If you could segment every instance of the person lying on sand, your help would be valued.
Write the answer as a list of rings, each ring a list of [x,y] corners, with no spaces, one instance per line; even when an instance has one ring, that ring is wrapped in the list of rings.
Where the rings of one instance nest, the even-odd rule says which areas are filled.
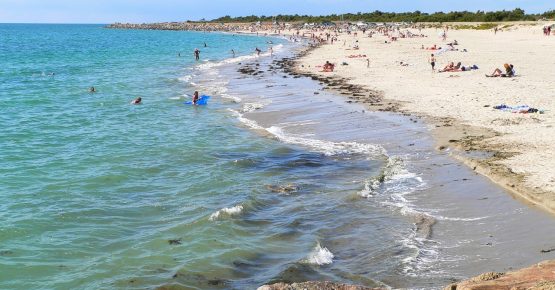
[[[331,63],[328,61],[327,60],[323,67],[323,72],[333,72],[334,70],[335,65]]]
[[[461,67],[461,62],[458,62],[457,65],[454,65],[454,62],[450,62],[443,70],[439,70],[439,72],[446,72],[459,71]]]
[[[367,57],[367,55],[363,55],[360,54],[356,55],[350,55],[346,57],[348,58],[358,58]]]
[[[514,77],[515,75],[514,66],[511,64],[504,63],[505,72],[504,74],[498,67],[494,71],[491,75],[487,75],[486,73],[486,77]]]

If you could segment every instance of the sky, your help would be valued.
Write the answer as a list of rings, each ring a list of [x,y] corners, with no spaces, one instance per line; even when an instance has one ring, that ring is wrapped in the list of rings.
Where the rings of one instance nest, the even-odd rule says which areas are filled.
[[[377,11],[378,10],[386,12],[403,12],[419,10],[423,12],[454,11],[466,10],[471,11],[481,10],[486,11],[520,8],[524,9],[527,13],[539,13],[555,9],[555,0],[378,0],[0,0],[0,23],[97,23],[130,22],[137,23],[213,19],[224,15],[236,16],[259,15],[296,14],[321,15]]]

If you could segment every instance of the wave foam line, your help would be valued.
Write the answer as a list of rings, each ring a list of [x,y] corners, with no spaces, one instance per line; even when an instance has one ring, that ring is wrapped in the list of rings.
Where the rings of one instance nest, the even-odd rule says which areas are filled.
[[[310,253],[305,260],[301,261],[309,264],[320,265],[332,264],[333,262],[334,255],[330,250],[326,249],[328,248],[322,247],[319,242],[313,249]]]
[[[212,214],[209,218],[210,221],[214,221],[226,216],[229,217],[235,216],[241,214],[244,208],[242,205],[236,205],[236,206],[228,208],[224,208],[217,211]]]
[[[255,53],[250,54],[242,56],[232,58],[228,58],[220,61],[214,62],[208,62],[201,64],[197,66],[199,69],[203,70],[211,68],[218,67],[223,65],[236,63],[245,61],[255,59],[261,56],[269,56],[272,54],[269,52],[265,52],[260,54],[260,56]],[[279,44],[273,47],[273,49],[274,53],[278,52],[282,50],[284,46],[281,44]]]

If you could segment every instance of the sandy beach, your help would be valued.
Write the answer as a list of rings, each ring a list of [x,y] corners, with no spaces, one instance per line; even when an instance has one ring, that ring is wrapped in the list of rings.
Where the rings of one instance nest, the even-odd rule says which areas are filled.
[[[401,38],[394,41],[380,33],[369,36],[360,32],[356,36],[339,33],[333,45],[328,42],[309,52],[297,61],[297,68],[300,73],[316,76],[320,80],[327,78],[340,79],[352,85],[360,86],[368,91],[350,97],[351,101],[367,103],[370,110],[392,110],[419,116],[425,119],[436,138],[439,150],[450,150],[452,155],[499,184],[509,189],[522,199],[536,204],[555,213],[555,161],[552,156],[555,151],[555,115],[555,76],[553,48],[555,37],[544,36],[542,32],[543,23],[514,25],[496,33],[491,30],[462,30],[448,29],[446,41],[439,36],[444,30],[440,28],[416,29],[401,29],[401,32],[410,31],[427,37]],[[513,64],[517,73],[513,78],[488,78],[484,74],[490,74],[497,68],[504,70],[503,63]],[[493,108],[503,104],[510,106],[527,105],[544,113],[516,113]],[[475,65],[480,69],[460,72],[437,72],[450,62],[462,62],[463,67]],[[421,47],[445,47],[456,40],[458,45],[454,46],[457,51],[429,50]],[[323,72],[321,67],[327,60],[335,64],[334,72]],[[436,72],[431,71],[429,59],[433,52],[437,60]],[[326,32],[312,31],[317,36]],[[360,49],[354,51],[357,41]],[[351,55],[367,57],[350,58]]]

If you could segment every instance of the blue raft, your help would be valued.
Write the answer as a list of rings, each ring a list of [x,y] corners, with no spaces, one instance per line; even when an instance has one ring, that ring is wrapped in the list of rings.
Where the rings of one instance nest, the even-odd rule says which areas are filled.
[[[205,95],[201,95],[203,96],[200,96],[196,104],[197,105],[207,105],[208,101],[210,98],[210,96]],[[184,104],[189,105],[193,105],[192,101],[186,101],[188,102],[184,102]]]

